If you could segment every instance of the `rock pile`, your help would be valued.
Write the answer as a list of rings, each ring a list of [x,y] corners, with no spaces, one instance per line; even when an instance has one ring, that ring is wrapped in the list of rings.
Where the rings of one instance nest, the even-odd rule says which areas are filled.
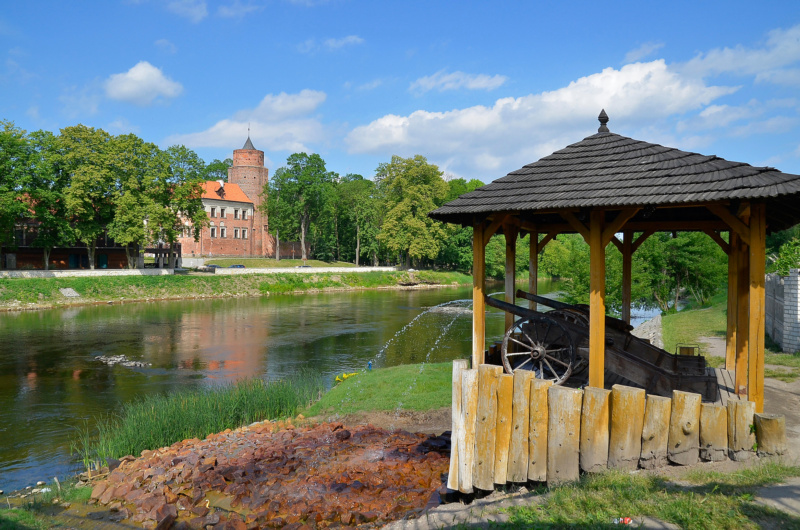
[[[414,516],[422,511],[441,486],[449,465],[449,440],[400,431],[390,432],[368,425],[347,429],[338,423],[299,428],[264,422],[235,431],[225,431],[202,440],[186,440],[156,451],[143,451],[141,458],[125,457],[106,479],[93,487],[92,498],[122,518],[149,527],[168,528],[172,526],[194,528],[222,525],[227,528],[283,527],[287,528],[366,525],[376,526],[390,521]]]
[[[110,366],[118,364],[125,367],[149,367],[153,365],[147,362],[139,361],[135,361],[128,359],[125,355],[109,356],[105,356],[101,355],[96,357],[94,359]]]

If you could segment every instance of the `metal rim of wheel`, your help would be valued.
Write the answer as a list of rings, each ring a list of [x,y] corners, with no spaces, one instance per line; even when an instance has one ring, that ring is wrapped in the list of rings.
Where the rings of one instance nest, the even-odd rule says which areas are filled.
[[[533,371],[536,378],[550,380],[557,385],[563,384],[571,375],[576,359],[576,352],[572,338],[566,328],[556,320],[543,316],[516,321],[505,333],[502,345],[502,359],[506,372],[511,374],[520,369]]]

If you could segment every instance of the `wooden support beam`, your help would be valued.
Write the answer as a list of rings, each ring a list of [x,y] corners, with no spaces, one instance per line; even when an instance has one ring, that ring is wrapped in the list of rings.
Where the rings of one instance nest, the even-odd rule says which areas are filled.
[[[634,241],[632,243],[632,248],[630,252],[635,253],[644,241],[656,232],[654,229],[647,229]]]
[[[609,222],[604,228],[602,238],[604,246],[608,244],[617,232],[621,230],[624,225],[639,212],[640,208],[627,208],[620,211],[620,212],[613,221]]]
[[[747,385],[748,381],[747,369],[748,371],[749,331],[749,246],[739,237],[737,289],[737,323],[735,369],[734,381],[736,394],[743,397],[748,395]]]
[[[485,247],[489,240],[497,231],[504,223],[507,217],[506,215],[497,215],[488,225],[484,230],[483,237],[483,243]]]
[[[516,286],[515,281],[516,255],[516,245],[518,230],[516,226],[510,223],[506,223],[503,228],[506,242],[505,271],[505,301],[514,305],[515,301]],[[513,326],[516,317],[511,313],[505,311],[505,329],[507,330]]]
[[[705,207],[713,213],[729,226],[734,231],[736,231],[745,243],[750,244],[750,227],[744,222],[734,215],[724,206],[720,204],[709,204]]]
[[[472,367],[478,367],[484,363],[485,334],[485,302],[484,298],[485,292],[485,242],[484,237],[485,229],[483,223],[477,223],[473,229],[473,325],[472,348]]]
[[[590,251],[590,292],[589,365],[589,386],[597,388],[604,388],[604,382],[605,326],[605,247],[602,243],[604,212],[600,210],[593,210],[590,215],[589,243]]]
[[[764,397],[764,366],[765,322],[765,249],[766,227],[766,205],[762,203],[751,204],[750,229],[749,278],[749,331],[748,376],[748,400],[756,403],[756,413],[763,413]]]
[[[649,231],[654,232],[663,231],[667,232],[676,231],[701,231],[707,229],[722,231],[726,231],[731,228],[723,221],[716,219],[717,220],[693,221],[630,221],[623,227],[634,232],[644,232]],[[538,223],[536,226],[540,233],[544,232],[567,233],[574,233],[578,232],[574,226],[566,222],[548,224]],[[530,231],[528,227],[533,223],[523,222],[519,225],[523,230]],[[578,221],[579,224],[587,231],[586,225]]]
[[[621,252],[623,251],[623,244],[615,235],[611,238],[610,242],[613,243],[616,248]]]
[[[626,230],[623,233],[623,239],[621,251],[622,255],[622,289],[621,312],[622,320],[630,325],[631,311],[632,283],[632,265],[633,243],[633,232]]]
[[[554,231],[549,231],[542,240],[538,242],[538,252],[541,253],[546,245],[557,236],[558,232]],[[534,242],[534,239],[530,240]]]
[[[589,240],[589,229],[571,212],[561,212],[560,214],[563,219],[566,220],[569,226],[578,233],[588,242]]]
[[[707,230],[703,230],[711,239],[715,241],[726,254],[730,254],[730,247],[729,243],[724,241],[724,240],[717,231],[713,230],[705,229]]]
[[[735,371],[736,367],[737,336],[738,282],[739,249],[740,243],[739,236],[733,231],[729,231],[729,237],[730,251],[728,257],[727,317],[726,342],[726,356],[725,369],[731,371]]]
[[[538,231],[534,228],[530,233],[529,266],[529,275],[528,292],[534,294],[538,294],[538,254],[541,250],[540,244],[538,241]],[[529,309],[533,310],[537,310],[537,304],[533,301],[529,301],[528,304]],[[545,235],[545,240],[548,238]]]

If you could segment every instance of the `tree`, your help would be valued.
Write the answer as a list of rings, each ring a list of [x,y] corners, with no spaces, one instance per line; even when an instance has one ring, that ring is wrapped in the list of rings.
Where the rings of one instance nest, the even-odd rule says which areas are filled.
[[[118,189],[112,162],[111,136],[103,130],[79,125],[62,129],[57,142],[60,163],[67,174],[70,182],[64,193],[67,210],[72,221],[76,239],[86,245],[90,268],[95,269],[95,251],[97,241],[114,217],[114,202]]]
[[[463,271],[471,271],[472,263],[472,228],[447,224],[445,228],[446,236],[443,241],[441,249],[436,261],[437,265]],[[482,186],[483,182],[473,179],[468,182],[463,179],[452,179],[447,182],[448,191],[443,203],[453,200]],[[503,264],[505,258],[503,253]]]
[[[406,267],[410,266],[412,259],[434,259],[439,253],[442,242],[446,235],[443,224],[428,217],[428,213],[443,203],[448,191],[447,183],[442,179],[442,173],[436,165],[429,164],[424,157],[417,155],[412,158],[393,157],[391,163],[381,163],[376,170],[376,181],[380,181],[380,186],[386,199],[387,212],[378,239],[385,244],[390,251],[405,257]]]
[[[222,161],[215,159],[202,170],[202,178],[205,180],[211,180],[228,182],[228,169],[233,165],[233,161],[229,158]]]
[[[16,128],[13,123],[2,120],[0,134],[0,266],[4,265],[3,256],[3,248],[14,243],[15,226],[23,217],[28,216],[28,205],[23,193],[32,173],[32,150],[23,130]]]
[[[354,229],[354,262],[357,267],[360,263],[360,257],[366,252],[375,255],[378,251],[375,245],[362,245],[362,241],[365,237],[374,240],[378,232],[377,222],[379,206],[375,194],[375,185],[373,181],[365,179],[361,175],[347,174],[338,185],[338,202],[344,210],[346,218],[351,222]]]
[[[297,223],[298,217],[295,211],[295,205],[288,200],[291,193],[290,188],[287,184],[286,194],[283,193],[283,186],[290,178],[285,167],[280,167],[266,185],[264,191],[267,195],[267,200],[259,207],[268,219],[270,228],[275,230],[275,259],[280,261],[280,237],[289,238],[297,235],[299,231]]]

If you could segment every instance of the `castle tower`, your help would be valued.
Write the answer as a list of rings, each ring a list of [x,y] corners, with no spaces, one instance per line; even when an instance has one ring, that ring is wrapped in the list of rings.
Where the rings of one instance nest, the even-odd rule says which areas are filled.
[[[242,190],[253,202],[254,206],[250,255],[261,257],[273,254],[273,243],[268,231],[268,220],[267,215],[262,213],[259,208],[266,200],[266,196],[263,192],[268,180],[268,169],[264,167],[264,152],[256,149],[253,145],[249,135],[242,149],[233,150],[233,165],[228,170],[228,181],[239,186]]]

